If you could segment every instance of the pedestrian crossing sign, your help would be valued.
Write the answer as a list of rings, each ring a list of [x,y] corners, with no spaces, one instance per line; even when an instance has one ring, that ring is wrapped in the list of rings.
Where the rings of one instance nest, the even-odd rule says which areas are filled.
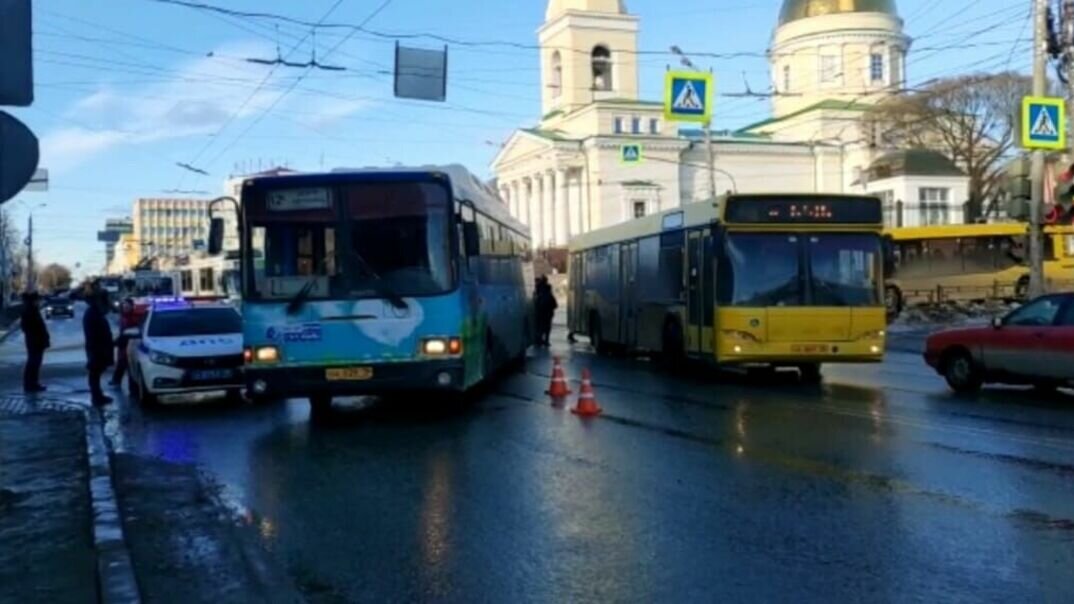
[[[621,146],[620,153],[620,159],[622,164],[638,164],[642,162],[643,158],[643,154],[642,145],[637,143],[628,143]]]
[[[1039,97],[1026,97],[1023,99],[1021,125],[1022,135],[1022,146],[1027,149],[1062,150],[1066,148],[1066,113],[1065,102],[1062,98]]]
[[[701,122],[710,122],[712,116],[714,89],[714,79],[711,73],[670,71],[666,74],[665,83],[665,117],[670,121]]]

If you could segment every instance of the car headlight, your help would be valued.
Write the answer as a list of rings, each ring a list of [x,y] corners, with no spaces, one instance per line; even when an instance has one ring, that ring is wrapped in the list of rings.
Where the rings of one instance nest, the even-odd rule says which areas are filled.
[[[754,343],[761,343],[759,338],[749,332],[738,330],[722,330],[721,332],[723,336],[730,339]]]
[[[253,356],[257,362],[266,363],[278,363],[280,358],[279,349],[275,346],[262,346],[254,349]]]
[[[170,366],[174,366],[178,364],[178,359],[172,355],[158,351],[151,351],[149,353],[149,358],[152,363],[160,365]]]

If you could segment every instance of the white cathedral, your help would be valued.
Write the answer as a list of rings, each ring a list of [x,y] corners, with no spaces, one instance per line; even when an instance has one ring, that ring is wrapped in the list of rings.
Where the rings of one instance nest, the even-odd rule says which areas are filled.
[[[638,39],[639,17],[628,13],[623,0],[549,0],[545,23],[539,28],[542,114],[538,126],[515,131],[492,162],[497,187],[513,215],[529,226],[537,248],[563,247],[573,235],[711,197],[707,151],[700,127],[664,121],[663,104],[639,99]],[[880,149],[871,144],[862,117],[871,105],[905,88],[907,57],[911,44],[892,0],[785,0],[768,52],[773,90],[772,118],[732,131],[720,130],[720,104],[714,110],[715,179],[717,192],[811,192],[873,194],[885,201],[885,218],[892,227],[962,223],[969,179],[957,166],[935,152]],[[641,162],[622,163],[622,146],[636,144],[642,147]]]

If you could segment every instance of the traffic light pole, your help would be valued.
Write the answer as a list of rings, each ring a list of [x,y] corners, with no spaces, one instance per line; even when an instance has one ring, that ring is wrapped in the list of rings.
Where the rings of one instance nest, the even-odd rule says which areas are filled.
[[[1044,178],[1045,160],[1043,151],[1037,150],[1032,152],[1031,174],[1032,186],[1032,194],[1030,206],[1029,244],[1029,259],[1030,269],[1028,294],[1030,298],[1044,294],[1042,217],[1044,194]],[[1048,0],[1034,0],[1034,6],[1033,85],[1033,96],[1045,96],[1047,87],[1046,64],[1047,42],[1047,20]]]

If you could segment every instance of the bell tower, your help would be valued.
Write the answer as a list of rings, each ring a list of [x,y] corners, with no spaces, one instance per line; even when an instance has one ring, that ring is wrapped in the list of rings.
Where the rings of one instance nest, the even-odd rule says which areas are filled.
[[[637,40],[638,32],[638,18],[627,13],[623,0],[550,0],[546,15],[546,21],[538,31],[541,58],[542,114],[546,115],[556,110],[567,112],[598,100],[612,98],[636,100],[638,96]]]

